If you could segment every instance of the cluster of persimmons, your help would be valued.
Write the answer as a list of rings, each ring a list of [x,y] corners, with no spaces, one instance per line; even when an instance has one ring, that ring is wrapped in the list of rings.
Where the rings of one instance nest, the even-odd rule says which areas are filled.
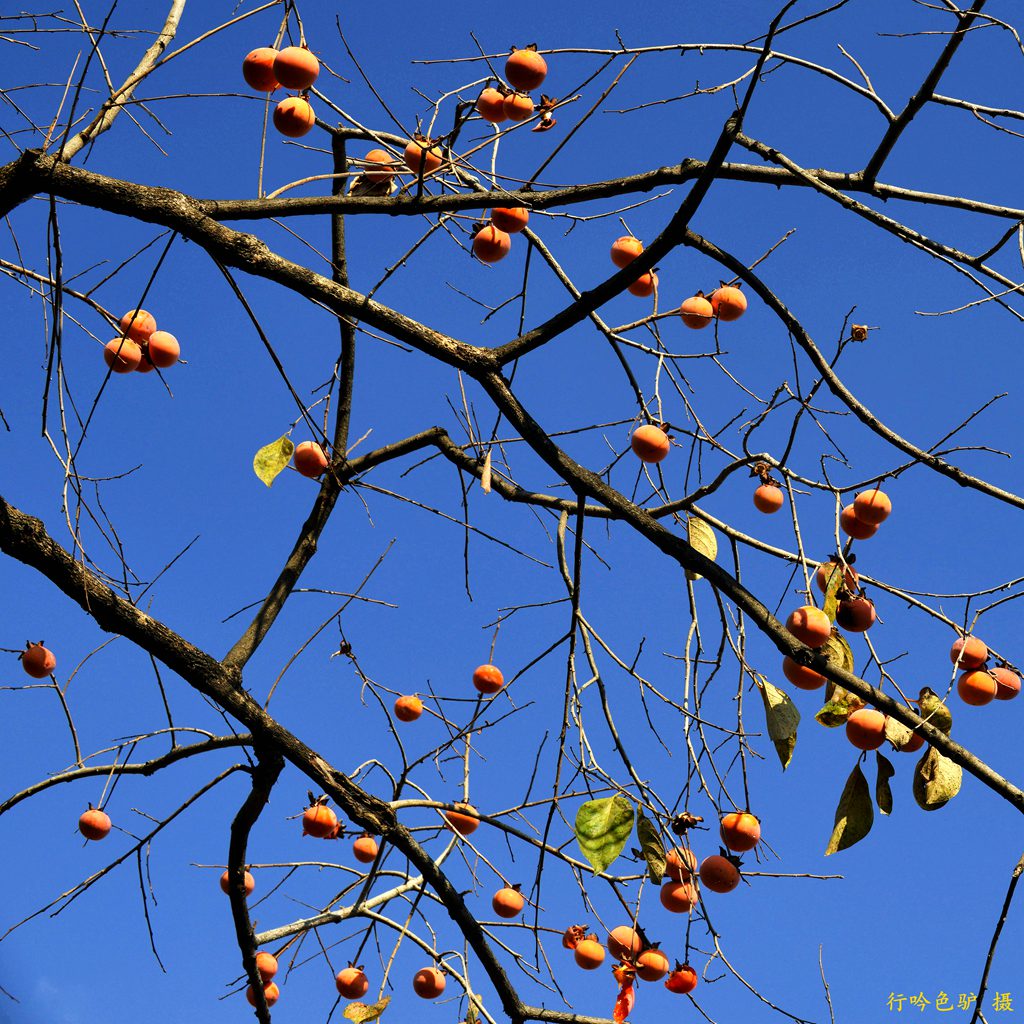
[[[156,369],[167,369],[176,364],[180,357],[180,343],[170,332],[158,330],[155,317],[144,309],[133,309],[125,313],[119,321],[120,336],[108,342],[104,349],[104,360],[113,373],[124,374],[132,372],[148,373]]]

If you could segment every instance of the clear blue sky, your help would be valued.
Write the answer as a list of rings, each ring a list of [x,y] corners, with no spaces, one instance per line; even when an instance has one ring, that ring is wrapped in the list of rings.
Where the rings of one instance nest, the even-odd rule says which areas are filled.
[[[829,1019],[818,967],[819,947],[837,1020],[936,1019],[935,1001],[973,993],[1021,841],[1014,811],[969,775],[957,800],[929,815],[910,796],[912,757],[893,753],[895,808],[857,848],[824,858],[834,808],[856,754],[840,733],[816,725],[817,694],[793,693],[803,717],[794,761],[784,774],[764,733],[760,698],[745,692],[751,801],[771,848],[750,871],[843,876],[841,880],[757,877],[730,896],[706,896],[710,919],[732,966],[770,1001],[805,1020]],[[202,251],[176,242],[145,304],[179,338],[187,364],[166,373],[173,398],[153,375],[109,380],[78,455],[81,474],[104,479],[100,498],[138,578],[151,581],[195,536],[199,540],[143,598],[142,607],[218,657],[233,644],[246,618],[223,619],[263,595],[315,496],[314,484],[289,471],[269,491],[251,473],[253,451],[290,428],[296,409],[247,319]],[[1020,322],[991,304],[934,317],[982,297],[967,278],[806,191],[727,182],[714,185],[692,227],[749,264],[795,229],[759,272],[830,355],[847,314],[878,329],[837,364],[841,377],[884,422],[925,448],[1004,391],[954,442],[1013,452],[1019,441]],[[226,781],[158,837],[147,863],[156,904],[148,907],[165,975],[150,951],[132,859],[53,919],[42,914],[0,944],[0,981],[20,1002],[0,1001],[0,1023],[130,1021],[143,1015],[217,1022],[249,1018],[239,995],[219,1002],[241,971],[229,911],[212,868],[226,860],[229,820],[246,793],[243,775]],[[363,672],[386,688],[468,698],[471,669],[488,658],[498,609],[563,599],[559,574],[477,534],[469,542],[472,601],[465,595],[459,478],[438,459],[402,478],[416,457],[389,465],[368,480],[453,516],[456,523],[376,493],[345,494],[302,585],[350,593],[397,537],[364,594],[398,607],[353,603],[342,622]],[[626,46],[749,40],[762,34],[774,5],[745,0],[535,9],[432,9],[401,3],[347,5],[340,23],[365,72],[408,129],[433,97],[481,77],[480,65],[412,65],[414,59],[475,55],[472,31],[489,54],[536,40],[543,49]],[[79,165],[109,175],[223,199],[255,196],[263,104],[244,89],[238,67],[247,50],[273,42],[278,11],[249,19],[170,63],[143,88],[151,106],[161,123],[138,113],[151,142],[124,116]],[[598,180],[706,156],[732,104],[729,90],[623,115],[612,111],[734,80],[752,65],[747,54],[645,55],[541,177],[545,185]],[[875,538],[859,546],[858,569],[898,588],[944,595],[991,588],[1024,575],[1012,510],[916,468],[887,485],[896,510]],[[44,638],[55,651],[73,712],[84,751],[99,750],[164,721],[150,659],[97,626],[25,566],[3,560],[4,649]],[[380,706],[362,691],[333,624],[303,647],[342,599],[297,594],[245,675],[248,689],[262,699],[296,651],[269,709],[344,771],[397,755]],[[621,656],[663,690],[679,696],[689,615],[682,574],[622,526],[589,525],[582,611]],[[519,367],[519,396],[549,432],[616,424],[563,439],[572,456],[599,471],[626,449],[636,402],[603,338],[583,324]],[[0,405],[12,430],[0,432],[1,492],[66,544],[61,467],[39,429],[48,332],[39,301],[6,277],[0,292],[8,345]],[[898,110],[936,57],[949,19],[909,2],[859,1],[781,37],[777,48],[858,77],[841,44]],[[7,881],[0,931],[36,911],[127,847],[123,833],[83,847],[73,822],[103,784],[95,779],[50,790],[0,821]],[[885,128],[877,109],[813,72],[782,66],[760,83],[745,129],[807,167],[858,170]],[[476,344],[499,344],[518,333],[517,303],[481,324],[484,309],[516,294],[526,245],[488,269],[440,232],[375,297],[432,327]],[[880,176],[891,184],[1019,204],[1019,140],[945,107],[926,109],[905,135]],[[459,381],[449,369],[361,334],[352,435],[361,452],[439,423],[461,444]],[[548,793],[565,680],[564,647],[524,674],[488,714],[521,709],[485,733],[472,770],[472,800],[496,812],[522,800],[540,739],[547,737],[535,798]],[[334,319],[293,295],[237,275],[299,394],[307,397],[329,377],[338,345]],[[0,765],[6,795],[73,761],[66,725],[52,691],[0,693],[6,726]],[[876,589],[880,622],[870,638],[907,693],[949,686],[951,629]],[[653,742],[633,682],[599,652],[617,723],[644,779],[673,801],[687,780],[681,717],[651,704],[667,752]],[[1,40],[5,85],[47,82],[0,105],[0,127],[24,129],[14,101],[39,124],[51,120],[82,38],[71,32],[33,37],[38,51]],[[151,226],[60,204],[64,272],[92,285],[159,232]],[[721,329],[722,367],[760,397],[795,377],[789,339],[753,298],[745,318]],[[299,838],[307,781],[288,768],[249,843],[254,864],[325,860],[353,866],[348,847]],[[1008,33],[988,28],[969,37],[940,91],[997,106],[1019,104],[1019,52]],[[108,807],[116,824],[138,834],[233,761],[228,751],[175,767],[155,779],[123,778]],[[308,935],[273,1014],[281,1021],[326,1019],[354,929],[323,929],[333,971]],[[317,86],[363,124],[394,131],[339,42],[333,5],[304,5],[308,43],[342,79],[323,74]],[[618,220],[534,216],[530,222],[581,288],[605,279]],[[757,404],[707,359],[682,362],[691,408],[734,451]],[[953,695],[954,737],[1011,780],[1017,777],[1021,702],[966,709]],[[258,871],[257,927],[275,927],[319,907],[339,889],[337,868]],[[352,287],[368,289],[428,226],[422,219],[352,217],[348,223]],[[470,489],[474,526],[552,565],[554,520]],[[565,603],[517,613],[502,624],[493,656],[511,678],[566,631]],[[902,461],[823,394],[826,423],[851,465],[826,462],[839,487],[884,472]],[[528,177],[611,82],[621,60],[588,86],[547,134],[516,133],[501,146],[499,171]],[[968,252],[986,249],[1008,225],[891,201],[883,211]],[[702,507],[773,546],[796,548],[788,511],[769,520],[752,509],[748,477],[738,473]],[[591,886],[595,908],[583,908],[570,873],[551,867],[542,890],[542,926],[623,921],[611,893]],[[707,1017],[725,1024],[779,1019],[715,963],[695,994]],[[68,321],[62,350],[74,408],[86,415],[104,378],[99,342]],[[567,1000],[579,1014],[610,1016],[614,987],[604,971],[584,976],[551,934],[545,942]],[[330,226],[313,218],[246,225],[281,253],[323,271]],[[264,173],[268,190],[330,169],[321,132],[292,147],[270,133]],[[1003,932],[985,1008],[990,1022],[1010,1017],[990,1004],[999,991],[1024,1010],[1023,929],[1015,907]],[[0,256],[46,272],[46,201],[35,199],[12,215]],[[744,548],[743,581],[781,616],[801,601],[787,565]],[[408,980],[426,959],[403,945],[393,966],[392,1021],[458,1020],[458,1007],[414,1002]],[[725,276],[695,252],[677,251],[660,265],[662,309]],[[812,559],[831,551],[833,504],[818,493],[798,496],[802,541]],[[164,243],[156,243],[95,295],[116,312],[132,306]],[[161,673],[178,724],[225,732],[225,722],[166,669]],[[1018,665],[1019,611],[1013,601],[985,614],[978,633]],[[955,462],[1015,493],[1024,489],[1020,464],[994,452],[963,452]],[[730,657],[703,697],[704,718],[734,725],[738,673]],[[683,953],[686,921],[666,914],[647,890],[639,919],[672,957]],[[525,322],[532,327],[565,303],[565,293],[534,257]],[[654,238],[683,195],[667,188],[623,217],[638,238]],[[602,59],[579,53],[550,56],[547,92],[570,95]],[[483,848],[505,878],[532,887],[536,857],[493,836]],[[655,984],[641,989],[633,1024],[696,1011]],[[177,37],[183,43],[233,15],[234,4],[192,2]],[[592,686],[584,696],[584,719],[600,763],[619,774]],[[790,468],[820,478],[823,434],[804,422]],[[130,35],[103,44],[112,79],[121,81],[148,37]],[[460,766],[451,760],[416,777],[436,800],[459,796]],[[663,468],[672,498],[697,482],[683,439]],[[553,473],[515,445],[509,447],[520,484],[549,491]],[[670,352],[700,352],[711,340],[669,319],[660,332]],[[112,27],[157,26],[163,5],[142,0],[114,13]],[[758,636],[747,637],[749,665],[783,685],[777,652]],[[441,741],[444,727],[427,717],[401,734],[412,757]],[[718,611],[706,583],[695,586],[707,650],[718,648]],[[641,317],[651,304],[624,294],[601,312],[613,326]],[[754,447],[779,452],[790,421],[783,415],[757,433]],[[697,916],[690,929],[691,962],[703,971],[712,943]],[[386,934],[362,956],[375,987],[392,948]],[[679,394],[661,377],[666,420],[692,427]],[[94,311],[68,299],[65,308],[103,342],[108,331]],[[743,799],[732,747],[715,756],[733,797]],[[116,564],[94,524],[84,526],[90,554],[109,570]],[[629,455],[611,469],[611,482],[631,495],[637,466]],[[648,397],[655,387],[655,363],[634,352],[630,361]],[[481,865],[476,902],[485,918],[497,876]],[[495,417],[484,395],[467,388],[485,432]],[[926,997],[931,1005],[889,1011],[889,994]],[[0,685],[18,687],[27,679],[9,654]],[[442,949],[462,948],[434,908]],[[963,600],[926,599],[959,622]],[[520,930],[508,942],[531,960],[533,937]],[[1014,244],[993,265],[1020,276]],[[690,810],[713,818],[712,804],[694,789]],[[637,198],[570,210],[603,215]],[[562,1004],[523,979],[526,999]],[[858,671],[869,661],[864,639],[853,639]],[[138,748],[135,760],[164,750],[164,738]],[[717,845],[707,832],[693,839],[701,856]],[[473,885],[465,865],[452,868],[460,887]],[[797,370],[805,388],[813,370],[801,356]],[[473,705],[445,705],[458,721]],[[85,0],[94,24],[106,8]],[[290,194],[322,194],[317,181]]]

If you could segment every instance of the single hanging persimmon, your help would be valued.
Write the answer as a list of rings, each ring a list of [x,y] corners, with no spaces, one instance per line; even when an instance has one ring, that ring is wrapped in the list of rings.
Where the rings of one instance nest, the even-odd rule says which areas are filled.
[[[883,713],[872,708],[861,708],[849,714],[846,721],[845,729],[848,740],[858,749],[866,751],[876,750],[884,743],[886,717]]]
[[[659,897],[662,906],[672,913],[689,913],[696,904],[699,898],[695,887],[689,882],[675,882],[670,880],[664,882],[660,888]]]
[[[885,520],[891,514],[892,504],[888,496],[877,488],[859,493],[856,497],[852,505],[855,516],[862,522],[876,527]]]
[[[524,92],[528,92],[537,88],[542,84],[547,75],[547,65],[542,55],[538,52],[535,43],[529,47],[520,49],[516,48],[506,60],[505,69],[505,78],[514,89]]]
[[[256,968],[262,981],[266,984],[271,981],[278,971],[278,963],[276,957],[266,951],[261,951],[256,954],[255,961]]]
[[[658,279],[655,273],[652,271],[642,275],[635,281],[629,285],[627,290],[633,295],[643,298],[648,298],[652,296],[658,284]]]
[[[712,293],[709,300],[714,314],[720,321],[729,322],[737,320],[745,311],[747,307],[747,298],[740,289],[733,286],[723,285]]]
[[[856,516],[853,504],[843,508],[840,514],[839,521],[840,529],[854,540],[865,540],[873,536],[877,531],[877,526],[865,522]]]
[[[276,129],[283,135],[290,138],[298,138],[307,134],[315,125],[315,115],[312,107],[307,100],[301,97],[288,97],[280,102],[275,109],[273,115],[273,123]]]
[[[492,898],[492,908],[499,917],[509,919],[517,917],[522,911],[525,904],[525,900],[518,888],[506,886],[497,891]]]
[[[987,660],[989,655],[987,645],[977,637],[972,636],[960,638],[955,641],[950,650],[950,658],[953,664],[965,670],[971,670],[981,668]]]
[[[104,359],[107,365],[114,373],[123,374],[129,373],[137,369],[142,359],[142,350],[139,344],[129,338],[119,337],[108,342],[104,349]]]
[[[493,87],[488,87],[482,90],[476,101],[475,108],[483,119],[494,124],[502,123],[508,119],[508,115],[504,111],[505,94]]]
[[[127,337],[136,342],[145,342],[157,329],[157,324],[154,315],[142,309],[133,309],[125,313],[121,318],[118,325],[122,335]]]
[[[55,670],[57,662],[55,655],[40,642],[38,643],[29,643],[26,649],[20,656],[22,668],[31,678],[42,679],[52,674]]]
[[[361,968],[354,966],[349,966],[338,972],[335,978],[337,991],[345,998],[351,1000],[358,1000],[368,991],[369,985],[368,979]]]
[[[621,269],[626,267],[638,256],[643,252],[643,245],[640,240],[632,236],[622,236],[612,244],[610,254],[613,264]]]
[[[779,511],[784,503],[784,493],[777,485],[763,483],[755,489],[753,496],[753,503],[760,512],[767,514],[772,514]]]
[[[575,962],[585,970],[594,970],[601,966],[605,958],[605,949],[598,941],[596,935],[590,935],[578,942],[573,951]]]
[[[645,463],[659,463],[666,458],[670,450],[670,442],[664,431],[652,424],[643,424],[634,431],[631,437],[631,447],[634,453]]]
[[[513,92],[503,98],[503,111],[505,118],[514,122],[522,122],[529,119],[534,114],[534,102],[528,94],[521,92]]]
[[[247,896],[251,894],[255,888],[255,881],[254,876],[248,871],[244,871],[244,891]],[[220,887],[225,894],[229,894],[231,886],[230,872],[226,869],[220,877]]]
[[[378,852],[378,845],[374,837],[368,834],[364,834],[356,838],[353,844],[353,855],[358,862],[366,864],[371,863],[376,859]]]
[[[272,1007],[278,1000],[280,996],[279,986],[274,982],[264,985],[263,992],[267,1007]],[[256,997],[251,985],[246,988],[246,999],[249,1004],[255,1008],[257,1006]]]
[[[101,840],[109,834],[112,828],[111,818],[103,810],[90,808],[83,812],[78,821],[78,829],[85,839],[95,841]]]
[[[1022,681],[1020,676],[1006,666],[994,666],[988,672],[995,679],[997,687],[995,698],[999,700],[1010,700],[1015,698],[1020,694]]]
[[[692,849],[676,847],[666,853],[665,875],[673,881],[680,882],[691,880],[697,871],[697,859]]]
[[[996,696],[998,687],[996,678],[988,672],[981,670],[974,670],[963,673],[957,680],[957,693],[965,703],[972,706],[984,706],[991,702]]]
[[[243,60],[242,69],[243,78],[250,87],[258,91],[268,93],[277,89],[280,84],[274,74],[273,66],[279,52],[273,47],[260,47],[249,52]]]
[[[495,227],[509,234],[515,234],[521,232],[527,225],[529,218],[529,211],[523,207],[514,207],[508,208],[496,207],[491,210],[491,221]]]
[[[413,988],[417,995],[425,999],[434,999],[442,994],[446,986],[446,977],[437,967],[426,967],[417,972],[413,980]]]
[[[475,809],[469,803],[456,803],[453,809],[445,811],[446,827],[465,837],[476,831],[480,823],[479,817],[475,817]]]
[[[334,811],[323,803],[314,803],[305,810],[302,817],[303,835],[309,835],[315,838],[330,839],[336,838],[340,828],[338,818]]]
[[[422,171],[425,177],[440,168],[443,162],[443,157],[440,147],[418,133],[406,146],[402,157],[409,169],[418,175]]]
[[[423,709],[423,705],[422,701],[418,696],[412,695],[404,695],[397,698],[394,705],[394,715],[399,721],[408,723],[416,720],[422,715]]]
[[[672,972],[665,982],[665,987],[671,992],[678,994],[688,994],[696,988],[698,981],[697,972],[690,965],[677,965],[676,969]]]
[[[298,46],[290,46],[280,50],[273,63],[273,75],[281,85],[296,91],[303,91],[309,89],[317,79],[320,69],[319,61],[307,48]]]
[[[760,840],[761,834],[760,824],[756,816],[747,811],[736,811],[724,815],[720,822],[720,835],[725,846],[735,852],[746,852],[754,848]]]
[[[490,264],[498,262],[508,254],[511,248],[511,238],[508,233],[497,228],[492,223],[481,228],[473,237],[472,248],[475,255],[482,262]]]
[[[293,455],[293,461],[295,468],[301,475],[311,478],[319,477],[327,467],[329,462],[326,453],[320,444],[312,441],[305,441],[296,446]]]
[[[636,960],[636,973],[643,981],[652,982],[660,980],[668,974],[671,966],[668,957],[658,948],[652,947],[643,951]]]
[[[806,605],[798,608],[791,613],[786,622],[786,629],[794,636],[808,647],[819,648],[830,638],[832,625],[827,615],[820,609],[812,605]]]
[[[168,332],[157,330],[152,333],[145,345],[145,355],[149,362],[153,366],[160,369],[167,369],[177,363],[180,357],[180,345],[176,338]]]
[[[789,682],[801,689],[811,691],[819,689],[825,685],[826,677],[809,667],[800,664],[787,655],[783,660],[782,667],[784,675]]]
[[[617,960],[633,960],[641,951],[643,947],[643,942],[638,932],[632,927],[628,925],[621,925],[612,929],[608,936],[607,947],[610,954]]]
[[[699,868],[699,876],[702,886],[715,893],[723,894],[733,891],[739,884],[741,875],[736,861],[732,858],[716,854],[704,859]]]
[[[472,676],[473,685],[479,693],[491,695],[498,692],[504,687],[504,678],[502,672],[497,666],[490,664],[482,664],[475,669]]]
[[[682,303],[679,310],[681,318],[685,326],[692,329],[701,329],[709,325],[714,318],[714,311],[711,303],[702,293],[698,294],[687,299]]]
[[[841,600],[837,604],[836,617],[836,622],[841,628],[850,632],[866,632],[875,623],[877,616],[873,601],[865,596],[860,596]]]
[[[365,164],[363,175],[367,181],[378,183],[387,182],[393,178],[395,172],[391,165],[394,161],[390,153],[382,149],[374,149],[369,151],[363,159]]]

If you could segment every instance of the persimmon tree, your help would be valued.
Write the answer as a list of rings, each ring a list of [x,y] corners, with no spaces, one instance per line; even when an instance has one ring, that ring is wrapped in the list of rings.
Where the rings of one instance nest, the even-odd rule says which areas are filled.
[[[350,46],[344,17],[286,0],[245,8],[173,0],[164,11],[92,7],[0,17],[0,40],[16,74],[4,96],[4,306],[8,316],[0,538],[8,600],[4,698],[12,743],[0,813],[30,858],[4,926],[6,947],[97,911],[96,892],[115,892],[103,926],[142,940],[199,1003],[237,1015],[244,992],[261,1022],[300,1004],[307,1015],[566,1022],[651,1020],[688,994],[708,1020],[758,1013],[823,1020],[851,961],[829,962],[806,918],[792,926],[812,953],[803,981],[766,969],[749,936],[779,956],[778,909],[797,887],[842,908],[846,882],[819,858],[859,845],[856,866],[890,902],[926,901],[928,885],[885,886],[875,810],[939,838],[965,826],[938,821],[966,803],[1006,825],[1024,808],[1024,792],[999,767],[1016,748],[1018,552],[1002,543],[1024,503],[1009,467],[1015,415],[983,389],[1012,379],[1019,308],[1024,209],[1001,202],[1024,113],[972,89],[1015,74],[1024,46],[998,4],[889,5],[862,39],[883,29],[902,78],[876,71],[852,44],[868,3],[750,5],[731,38],[705,36],[699,17],[648,46],[590,24],[581,43],[543,25],[460,25],[473,47],[452,54],[423,32],[419,60],[399,71],[386,53]],[[999,839],[986,848],[1003,868],[975,902],[989,940],[969,950],[973,1020],[1007,984],[1000,941],[1023,860]],[[234,938],[203,955],[226,988],[200,990],[160,935],[197,903]],[[43,848],[58,848],[72,879],[32,870]]]

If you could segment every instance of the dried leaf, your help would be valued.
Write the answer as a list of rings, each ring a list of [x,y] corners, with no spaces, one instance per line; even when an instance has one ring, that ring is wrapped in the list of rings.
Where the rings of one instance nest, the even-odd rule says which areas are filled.
[[[882,754],[876,750],[877,777],[876,775],[875,798],[880,812],[884,815],[891,814],[893,803],[892,793],[888,782],[895,774],[895,769],[891,762]]]
[[[867,782],[858,762],[847,781],[837,806],[833,831],[825,851],[826,856],[850,847],[866,836],[870,830],[873,823],[873,806]]]
[[[829,662],[840,667],[849,672],[853,672],[855,661],[852,649],[845,637],[837,633],[833,633],[819,651]]]
[[[492,460],[491,451],[488,450],[485,456],[480,478],[481,489],[486,493],[490,493],[492,488]]]
[[[639,810],[637,824],[637,836],[641,846],[641,852],[646,862],[649,876],[652,883],[656,885],[660,884],[664,875],[666,866],[666,853],[657,829],[653,823]]]
[[[823,610],[831,622],[835,623],[838,600],[838,592],[844,582],[844,570],[837,563],[828,575],[827,586],[824,597]]]
[[[603,872],[620,854],[633,829],[634,819],[633,805],[626,798],[617,795],[612,797],[588,801],[580,807],[576,817],[575,830],[577,841],[581,850],[596,874]]]
[[[886,716],[884,730],[885,739],[891,743],[896,750],[901,750],[911,739],[913,735],[913,731],[909,728],[890,716]]]
[[[923,687],[920,692],[918,700],[919,716],[948,736],[950,734],[952,725],[952,713],[946,704],[939,698],[937,694],[928,687]]]
[[[943,806],[959,792],[962,781],[962,768],[933,747],[929,747],[916,766],[913,781],[913,792],[915,800],[922,809],[928,811],[937,809]]]
[[[357,1024],[365,1024],[380,1018],[390,1002],[390,996],[384,996],[380,1001],[374,1004],[366,1004],[359,1002],[350,1003],[343,1012],[343,1016]]]
[[[717,538],[711,527],[701,519],[691,516],[687,520],[688,541],[691,547],[711,560],[716,560],[718,549]],[[686,576],[687,580],[695,581],[704,578],[700,575],[687,569]]]
[[[294,445],[288,435],[283,435],[274,441],[260,448],[255,455],[253,462],[253,468],[255,473],[266,486],[270,487],[276,478],[284,469],[291,459],[294,449]]]
[[[765,709],[768,734],[777,751],[783,770],[787,768],[792,758],[797,738],[797,728],[800,721],[800,713],[786,692],[776,687],[762,676],[757,675],[755,679],[761,694]]]

